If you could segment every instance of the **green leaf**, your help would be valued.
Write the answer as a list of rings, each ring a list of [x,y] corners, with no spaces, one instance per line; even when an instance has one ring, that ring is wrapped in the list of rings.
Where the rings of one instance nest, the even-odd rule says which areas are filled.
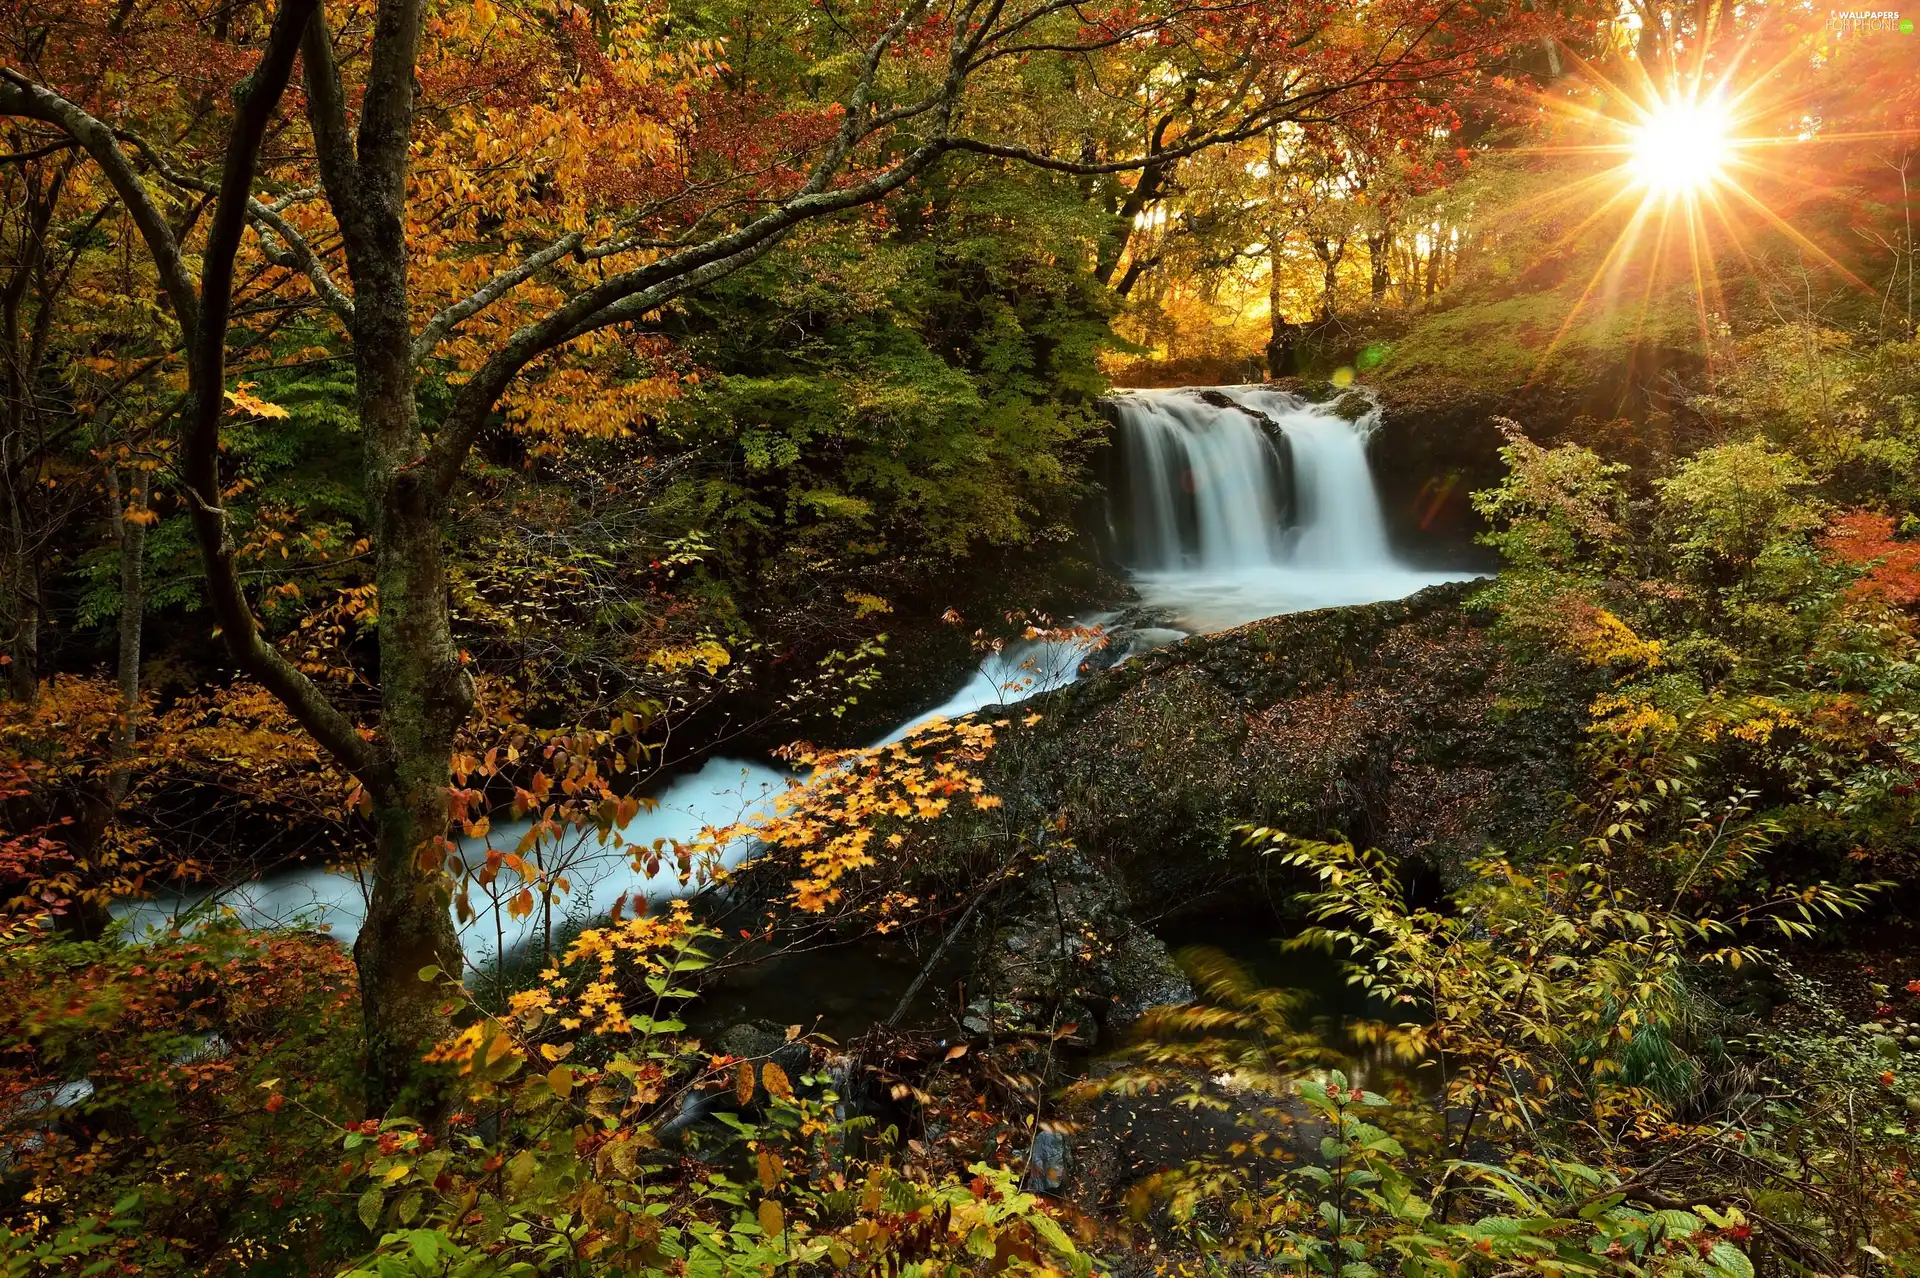
[[[506,1185],[511,1196],[518,1197],[532,1178],[537,1168],[537,1162],[530,1150],[522,1149],[506,1165]]]
[[[1734,1278],[1754,1278],[1754,1268],[1748,1256],[1730,1242],[1721,1241],[1714,1244],[1709,1254],[1708,1260],[1722,1273]]]
[[[395,1210],[396,1220],[402,1225],[410,1225],[417,1219],[422,1206],[423,1196],[420,1190],[414,1189],[403,1196],[396,1205]]]
[[[443,1250],[450,1250],[446,1245],[446,1241],[437,1231],[428,1229],[412,1230],[409,1235],[410,1249],[417,1263],[423,1266],[432,1266]]]
[[[365,1228],[371,1233],[376,1231],[384,1203],[384,1195],[381,1187],[375,1186],[367,1188],[359,1197],[356,1204],[356,1211],[358,1218]]]

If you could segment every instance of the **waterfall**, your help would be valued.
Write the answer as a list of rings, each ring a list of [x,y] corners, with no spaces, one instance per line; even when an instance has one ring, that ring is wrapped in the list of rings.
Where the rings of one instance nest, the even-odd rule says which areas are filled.
[[[1138,393],[1117,401],[1125,428],[1121,443],[1129,477],[1135,564],[1150,570],[1173,569],[1190,561],[1207,568],[1225,569],[1273,562],[1282,532],[1281,517],[1286,504],[1284,466],[1274,442],[1250,415],[1220,409],[1186,393]]]
[[[1351,422],[1324,407],[1266,387],[1137,391],[1116,396],[1124,492],[1111,495],[1124,518],[1123,542],[1142,600],[1188,631],[1214,631],[1280,613],[1395,598],[1460,575],[1417,571],[1400,563],[1393,554],[1367,455],[1367,439],[1378,419],[1373,410]]]

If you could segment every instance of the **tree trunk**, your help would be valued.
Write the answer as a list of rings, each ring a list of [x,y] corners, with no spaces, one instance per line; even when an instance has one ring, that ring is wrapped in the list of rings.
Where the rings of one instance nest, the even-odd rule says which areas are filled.
[[[381,719],[394,774],[388,793],[373,795],[376,838],[370,906],[355,951],[361,984],[370,1112],[406,1114],[433,1130],[442,1130],[453,1098],[444,1078],[421,1061],[449,1032],[447,999],[437,986],[419,975],[429,965],[457,977],[464,965],[451,919],[445,862],[451,758],[455,737],[473,707],[473,689],[453,643],[437,504],[420,478],[417,463],[424,452],[415,421],[411,363],[401,353],[408,347],[403,309],[398,340],[384,339],[365,308],[356,349],[368,473],[375,481],[370,513],[377,556]]]
[[[419,974],[430,965],[456,977],[464,966],[450,915],[445,861],[451,757],[455,739],[473,706],[473,688],[453,641],[439,507],[419,464],[425,454],[414,403],[404,244],[397,218],[382,269],[356,271],[356,364],[378,590],[381,722],[392,767],[391,792],[374,795],[376,838],[370,908],[356,946],[366,1038],[367,1086],[372,1113],[403,1112],[434,1131],[443,1128],[453,1095],[438,1072],[421,1063],[450,1029],[445,995]]]
[[[449,1034],[450,1002],[436,983],[421,979],[421,970],[434,966],[454,977],[463,969],[437,852],[445,827],[446,794],[444,777],[438,783],[418,786],[413,794],[376,803],[373,882],[368,911],[354,949],[361,989],[366,1099],[370,1115],[411,1117],[432,1132],[443,1132],[456,1099],[451,1078],[422,1059]]]
[[[1108,230],[1099,243],[1094,274],[1100,285],[1111,285],[1121,262],[1126,256],[1139,217],[1160,195],[1165,178],[1164,170],[1156,163],[1143,168],[1137,181],[1113,215]],[[1135,270],[1125,285],[1129,290],[1139,274]]]
[[[1393,231],[1389,228],[1377,234],[1371,234],[1366,237],[1369,258],[1371,294],[1372,302],[1377,307],[1384,304],[1391,281],[1391,257],[1394,239]]]
[[[138,725],[145,598],[144,567],[150,476],[146,469],[136,469],[125,509],[120,509],[120,496],[112,463],[109,459],[110,494],[115,506],[112,516],[117,524],[120,558],[120,609],[117,624],[117,670],[120,695],[121,715],[110,750],[107,790],[111,810],[118,811],[130,788]]]
[[[37,185],[23,178],[20,192],[8,183],[7,198],[22,205],[17,242],[8,245],[5,286],[0,291],[0,359],[4,359],[4,436],[0,438],[0,484],[4,484],[4,550],[0,552],[0,625],[5,625],[4,654],[8,663],[6,685],[13,699],[31,704],[37,697],[38,632],[41,619],[37,547],[38,535],[33,508],[37,481],[38,367],[23,321],[33,284],[40,282],[47,226],[53,212]]]
[[[1170,162],[1155,160],[1141,167],[1136,183],[1112,212],[1109,228],[1097,248],[1094,275],[1102,286],[1110,285],[1130,245],[1140,215],[1162,195],[1168,179]],[[1178,111],[1168,111],[1156,123],[1148,141],[1148,155],[1157,154],[1164,146],[1167,132],[1177,118]],[[1121,294],[1129,291],[1139,276],[1138,269],[1130,269]],[[1190,86],[1179,109],[1192,107],[1197,90]],[[1090,138],[1083,146],[1083,156],[1091,143]]]
[[[30,705],[37,699],[38,633],[40,614],[38,578],[30,548],[24,545],[25,529],[15,513],[10,511],[9,544],[6,555],[3,618],[8,630],[6,639],[7,675],[6,685],[13,699]]]
[[[95,786],[83,793],[83,808],[67,838],[69,849],[83,862],[100,865],[100,850],[131,788],[138,735],[145,597],[144,556],[147,528],[144,517],[151,489],[148,471],[136,469],[131,487],[123,492],[116,464],[109,457],[105,476],[108,492],[108,515],[119,554],[120,604],[116,625],[117,639],[116,674],[119,691],[119,718],[109,743],[107,763]],[[85,897],[73,903],[63,921],[65,931],[86,939],[98,939],[111,919],[103,900]]]
[[[1276,228],[1268,228],[1266,235],[1269,263],[1269,281],[1270,335],[1266,353],[1268,376],[1275,380],[1298,372],[1295,347],[1300,335],[1300,326],[1285,319],[1280,278],[1281,247],[1284,238]]]
[[[464,965],[450,916],[445,862],[451,757],[455,738],[473,707],[473,688],[453,641],[442,538],[442,503],[424,473],[425,444],[416,413],[408,254],[403,219],[412,89],[410,78],[391,81],[380,100],[367,102],[360,133],[361,174],[348,250],[355,290],[354,347],[372,542],[376,549],[381,722],[392,775],[386,793],[374,795],[376,838],[370,908],[356,946],[366,1039],[367,1083],[371,1111],[404,1113],[432,1130],[442,1131],[454,1096],[444,1076],[421,1059],[448,1035],[450,1006],[442,991],[419,975],[429,965],[457,977]]]
[[[1316,237],[1311,240],[1312,247],[1323,264],[1323,287],[1322,304],[1319,318],[1322,323],[1331,322],[1335,317],[1339,267],[1345,255],[1347,243],[1346,239],[1332,240],[1322,237]]]

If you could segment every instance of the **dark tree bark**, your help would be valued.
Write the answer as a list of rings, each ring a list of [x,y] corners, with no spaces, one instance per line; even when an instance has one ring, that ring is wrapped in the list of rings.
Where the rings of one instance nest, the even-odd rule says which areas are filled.
[[[0,619],[8,668],[5,686],[14,699],[31,704],[38,696],[39,634],[42,622],[41,575],[42,553],[52,536],[45,496],[38,487],[46,452],[40,381],[52,313],[49,293],[47,235],[65,184],[66,164],[44,177],[38,171],[8,173],[5,194],[14,209],[15,232],[6,246],[6,280],[0,291],[0,385],[4,394],[4,417],[0,419],[0,586]]]
[[[1335,320],[1337,309],[1338,272],[1345,257],[1348,244],[1347,237],[1332,237],[1316,236],[1310,238],[1310,243],[1323,268],[1322,291],[1322,303],[1319,318],[1320,322],[1327,323]]]
[[[131,789],[138,738],[142,674],[144,615],[147,595],[144,568],[150,476],[144,467],[133,470],[131,482],[123,487],[116,463],[109,457],[104,471],[109,506],[106,512],[117,549],[120,602],[116,626],[116,676],[119,719],[109,740],[106,767],[80,797],[80,811],[65,840],[78,859],[98,864],[102,847]],[[100,936],[111,919],[103,903],[89,901],[76,903],[60,921],[66,930],[90,940]]]
[[[1284,245],[1284,234],[1275,226],[1266,230],[1266,244],[1269,263],[1269,281],[1270,335],[1266,350],[1266,360],[1269,378],[1277,379],[1293,375],[1298,371],[1297,347],[1303,332],[1302,326],[1288,320],[1285,314],[1280,272],[1281,252]]]
[[[1393,228],[1389,227],[1379,232],[1367,235],[1366,241],[1369,257],[1371,299],[1376,307],[1384,304],[1391,282],[1391,271],[1394,237]]]

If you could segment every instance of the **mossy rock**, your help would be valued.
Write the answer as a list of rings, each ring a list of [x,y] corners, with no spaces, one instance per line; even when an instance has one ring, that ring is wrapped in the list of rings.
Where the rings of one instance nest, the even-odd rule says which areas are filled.
[[[1039,719],[1009,729],[992,757],[990,786],[1062,813],[1076,845],[1122,871],[1136,900],[1245,874],[1252,864],[1233,831],[1242,822],[1270,826],[1304,837],[1342,836],[1447,870],[1486,847],[1518,848],[1545,837],[1561,796],[1570,789],[1596,676],[1555,659],[1518,653],[1505,645],[1484,614],[1463,606],[1474,585],[1431,588],[1405,600],[1278,617],[1161,649],[1028,703]]]

